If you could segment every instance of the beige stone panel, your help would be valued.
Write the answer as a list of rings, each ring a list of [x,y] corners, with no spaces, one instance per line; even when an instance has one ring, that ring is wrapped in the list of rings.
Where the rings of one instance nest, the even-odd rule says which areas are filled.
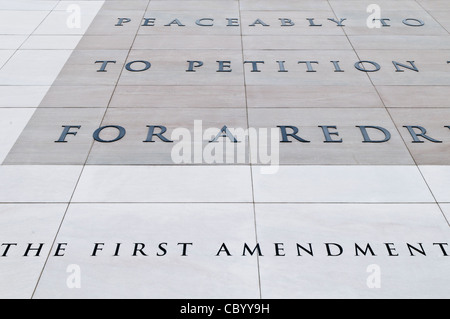
[[[431,49],[427,50],[416,51],[408,50],[356,50],[361,60],[367,60],[376,62],[381,66],[381,70],[377,72],[370,72],[369,75],[375,85],[424,85],[443,86],[450,85],[450,64],[447,63],[450,52],[449,50],[434,50]],[[411,66],[407,61],[413,61],[420,72],[400,68],[405,72],[397,72],[395,67],[393,61]],[[375,66],[367,65],[368,69],[374,70]]]
[[[108,106],[112,94],[114,90],[114,86],[52,86],[38,107],[51,107],[55,108],[70,107],[82,107],[91,108],[95,107],[104,108]]]
[[[133,45],[134,50],[162,49],[165,50],[183,50],[187,49],[202,50],[242,50],[241,36],[236,35],[231,36],[225,35],[182,35],[184,36],[176,35],[138,35]]]
[[[432,11],[433,14],[434,12],[435,11],[441,11],[450,10],[450,6],[448,1],[444,0],[417,0],[417,1],[425,10]]]
[[[60,86],[75,86],[102,85],[111,86],[116,85],[119,76],[122,71],[124,63],[128,53],[128,50],[75,50],[72,54],[55,81],[53,85]],[[109,63],[106,69],[106,72],[98,72],[102,66],[102,63],[95,63],[98,61],[116,61],[116,63]]]
[[[135,35],[138,31],[142,21],[144,14],[144,10],[112,10],[102,9],[91,24],[85,35],[101,35],[112,36]],[[119,18],[126,18],[132,21],[123,24],[123,26],[116,26],[119,22]]]
[[[382,11],[395,11],[399,10],[406,11],[424,11],[422,7],[414,0],[398,0],[394,1],[388,0],[378,0],[375,4],[379,5]],[[374,2],[370,0],[330,0],[329,2],[331,6],[336,12],[345,11],[353,11],[362,13],[366,13],[366,8]]]
[[[385,109],[367,108],[328,108],[306,109],[249,109],[249,126],[257,128],[275,128],[279,126],[295,126],[300,130],[297,135],[311,143],[301,143],[290,136],[289,140],[293,143],[279,143],[280,164],[325,165],[391,165],[400,164],[404,165],[413,164],[412,158]],[[385,143],[363,143],[364,139],[361,130],[356,126],[378,126],[387,129],[391,135],[391,139]],[[339,133],[331,136],[333,140],[342,140],[342,143],[325,143],[326,139],[323,130],[318,126],[336,126],[336,129],[329,127],[329,133]],[[386,137],[379,131],[368,128],[368,134],[374,140],[382,140]],[[287,133],[291,133],[292,129],[287,129]]]
[[[276,86],[265,85],[267,86],[246,86],[248,107],[263,108],[342,108],[356,107],[359,108],[372,107],[383,107],[383,104],[374,87],[370,86]]]
[[[310,86],[324,85],[339,86],[339,85],[352,86],[370,86],[371,84],[366,74],[355,69],[354,63],[359,60],[353,50],[330,50],[326,51],[314,50],[300,50],[296,51],[282,50],[248,50],[244,52],[244,61],[264,61],[266,64],[259,64],[259,69],[262,72],[252,72],[252,67],[251,62],[245,65],[247,85],[268,85],[272,86],[287,85]],[[316,72],[307,72],[307,67],[305,63],[299,65],[298,61],[315,61],[319,63],[311,65]],[[345,72],[335,72],[335,68],[330,61],[340,61],[340,68]],[[289,72],[279,72],[280,69],[277,61],[285,61],[285,69]]]
[[[406,143],[407,146],[417,164],[422,165],[450,165],[450,129],[445,127],[450,125],[450,109],[420,109],[396,108],[389,110]],[[423,138],[419,138],[425,143],[413,143],[413,138],[407,129],[403,127],[407,125],[412,126],[421,126],[427,130],[427,135],[444,143],[434,143]],[[419,128],[414,131],[420,133]]]
[[[314,12],[319,11],[324,11],[328,12],[332,10],[331,9],[326,0],[305,0],[301,1],[289,0],[280,1],[274,0],[241,0],[240,3],[242,11],[257,11],[261,10],[274,11],[285,10],[312,11]]]
[[[211,145],[210,141],[216,136],[225,125],[230,128],[247,128],[247,118],[245,109],[189,109],[185,108],[179,109],[156,108],[152,109],[146,108],[116,108],[108,110],[101,126],[114,125],[119,125],[126,129],[126,136],[119,141],[111,143],[95,142],[88,160],[88,164],[97,165],[109,164],[114,165],[141,165],[164,164],[173,165],[178,163],[172,156],[172,150],[182,141],[189,142],[182,153],[189,154],[189,161],[177,164],[203,164],[206,159],[202,157],[204,148]],[[157,137],[153,138],[154,143],[144,143],[148,135],[147,125],[164,126],[168,129],[164,136],[174,143],[165,143]],[[236,148],[234,153],[226,153],[222,156],[218,156],[219,160],[213,164],[236,164],[239,149],[227,138],[220,139]],[[214,135],[204,139],[202,135],[200,140],[195,139],[194,127],[195,121],[202,121],[202,134],[209,128],[215,128]],[[111,140],[118,136],[117,129],[105,129],[100,136],[104,140]],[[171,135],[176,128],[182,128],[190,131],[190,136],[180,137]],[[245,158],[247,147],[246,141],[242,141],[243,153],[239,153]],[[200,162],[196,161],[196,151],[200,147]],[[160,128],[156,128],[154,132],[160,132]],[[246,164],[246,160],[237,164]]]
[[[356,10],[342,8],[338,6],[334,6],[336,14],[338,18],[346,18],[344,30],[346,34],[351,36],[358,35],[382,35],[386,36],[401,35],[409,36],[416,35],[441,36],[448,35],[447,31],[429,14],[423,10],[409,10],[404,8],[397,10],[386,9],[381,6],[382,18],[391,20],[385,22],[390,26],[378,28],[369,28],[367,23],[370,13],[366,13],[366,5],[364,9]],[[420,20],[425,24],[422,26],[409,26],[402,22],[406,19],[416,19]],[[411,20],[406,23],[409,24],[414,24],[419,25],[419,22]],[[390,3],[396,3],[394,1],[390,1]],[[359,2],[352,2],[356,4]]]
[[[110,107],[117,107],[121,108],[128,107],[159,108],[246,108],[245,89],[243,86],[117,86],[111,102]]]
[[[381,85],[376,87],[386,107],[393,108],[399,107],[412,108],[414,107],[423,108],[431,107],[436,108],[450,108],[450,86],[385,86]]]
[[[93,131],[98,128],[104,113],[104,109],[70,108],[38,108],[4,161],[4,164],[13,165],[22,165],[26,164],[33,165],[48,165],[52,164],[57,165],[81,165],[85,163],[93,142],[92,135]],[[69,131],[77,133],[75,135],[67,135],[66,139],[67,143],[56,143],[62,134],[64,125],[81,126],[80,129],[73,128]]]
[[[242,52],[231,50],[167,50],[133,50],[127,59],[127,63],[142,60],[148,61],[153,65],[147,71],[137,72],[124,71],[119,81],[119,85],[210,85],[214,86],[221,85],[243,85],[244,81],[242,62]],[[217,61],[231,61],[231,72],[217,72],[219,68]],[[190,60],[195,61],[203,61],[204,65],[202,67],[196,68],[196,72],[187,72]],[[136,71],[144,68],[142,62],[132,66]]]
[[[156,35],[162,35],[166,36],[171,35],[177,36],[184,35],[240,35],[240,26],[228,26],[227,18],[239,18],[239,13],[237,10],[213,11],[184,11],[177,9],[178,10],[166,11],[147,11],[144,17],[149,19],[151,18],[155,19],[154,26],[141,26],[139,30],[139,34]],[[213,24],[213,26],[199,26],[196,21],[203,18],[212,19],[215,21],[208,20],[199,23],[202,24]],[[181,25],[174,23],[170,25],[176,18]]]
[[[443,26],[446,30],[446,31],[450,33],[450,19],[449,21],[450,13],[450,8],[447,7],[445,10],[439,11],[431,11],[430,13],[437,22]]]
[[[76,49],[79,50],[129,50],[132,45],[136,35],[129,34],[131,35],[85,35],[80,41]]]
[[[366,35],[350,36],[349,38],[354,48],[358,50],[415,50],[413,51],[422,50],[428,50],[432,49],[437,50],[450,50],[450,35],[432,36],[407,36],[389,35],[385,35]]]
[[[327,20],[330,18],[335,18],[332,12],[322,11],[315,12],[301,11],[278,11],[274,12],[268,11],[243,11],[241,14],[241,22],[243,35],[267,35],[285,36],[289,35],[300,36],[339,35],[345,35],[343,28],[338,26],[333,22]],[[290,19],[296,25],[290,26],[282,26],[280,19]],[[257,19],[259,19],[269,26],[265,26],[258,24],[251,26],[250,25],[255,23]],[[312,27],[307,19],[314,19],[315,24],[323,26]]]
[[[271,36],[265,36],[262,35],[258,36],[243,36],[243,46],[245,50],[351,50],[352,48],[346,36],[288,36],[282,37],[273,35]]]

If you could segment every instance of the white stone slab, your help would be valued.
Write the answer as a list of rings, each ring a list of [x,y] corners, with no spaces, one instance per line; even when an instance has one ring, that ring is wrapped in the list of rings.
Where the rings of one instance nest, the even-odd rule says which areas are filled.
[[[83,11],[98,12],[102,7],[105,2],[106,1],[85,0],[81,0],[83,1],[59,1],[54,10],[57,11],[65,11],[69,10],[75,5],[80,7],[82,15]]]
[[[399,202],[435,202],[416,166],[281,166],[277,174],[267,175],[261,174],[260,167],[255,166],[253,170],[255,202],[335,202],[339,203],[346,202],[352,203]]]
[[[25,127],[34,112],[33,109],[0,109],[0,164],[4,160],[10,150]]]
[[[433,194],[438,202],[443,202],[450,203],[450,166],[420,166],[420,169]]]
[[[0,34],[5,35],[28,35],[32,33],[40,24],[44,20],[48,13],[48,11],[10,11],[12,10],[4,11],[0,11]]]
[[[0,50],[0,68],[9,60],[14,53],[16,51],[12,50]]]
[[[84,9],[84,10],[80,8],[80,22],[78,25],[72,16],[77,11],[55,11],[51,12],[45,20],[33,34],[59,34],[84,34],[97,14],[97,10],[92,10]]]
[[[450,238],[449,227],[436,204],[390,205],[351,205],[334,204],[330,205],[256,205],[258,238],[265,257],[260,257],[262,298],[448,298],[450,294],[450,280],[447,275],[450,264],[450,260],[435,243],[448,243]],[[380,272],[380,288],[369,288],[367,281],[375,273],[367,271],[370,265],[375,265]],[[335,257],[328,256],[325,243],[336,243],[344,249],[342,255]],[[356,256],[355,243],[364,249],[368,243],[376,255]],[[308,249],[311,242],[314,257],[301,250],[301,257],[297,255],[297,243]],[[414,257],[410,253],[407,243],[421,249],[418,243],[422,243],[426,257],[412,250]],[[284,257],[275,256],[275,243],[284,243]],[[397,257],[390,257],[385,243],[392,243],[396,250]],[[338,247],[329,245],[333,254],[338,254]]]
[[[19,50],[14,55],[0,71],[0,85],[29,85],[33,86],[40,85],[48,86],[52,84],[55,79],[71,54],[71,50]]]
[[[88,166],[84,169],[81,179],[74,196],[73,202],[252,202],[250,167],[246,166],[114,166]]]
[[[16,166],[2,165],[0,169],[0,202],[5,203],[32,203],[69,202],[73,192],[82,168],[81,166]]]
[[[227,243],[229,249],[242,251],[244,241],[255,246],[255,238],[253,208],[251,204],[162,204],[158,205],[138,204],[71,204],[56,242],[68,242],[65,257],[50,258],[36,292],[35,298],[209,298],[259,298],[257,262],[256,257],[225,256],[215,257],[222,243]],[[69,274],[65,271],[70,263],[80,266],[80,289],[68,289],[66,283]],[[132,257],[135,243],[145,243],[144,251],[148,256],[139,255]],[[105,244],[96,257],[91,257],[96,242]],[[167,255],[157,257],[163,252],[157,248],[160,243],[166,243]],[[182,247],[177,243],[193,243],[187,247],[186,256],[182,256]],[[118,257],[114,257],[116,243],[123,243]]]
[[[0,0],[0,10],[11,11],[17,10],[18,11],[50,11],[55,8],[55,7],[59,1],[53,0],[55,1],[39,0]]]
[[[27,36],[25,35],[0,35],[0,49],[3,50],[9,49],[10,50],[14,50],[18,49],[27,38]]]
[[[18,246],[11,246],[8,252],[0,264],[0,296],[2,299],[17,298],[31,298],[33,292],[35,288],[44,265],[51,246],[67,206],[66,204],[0,204],[0,230],[2,238],[2,244],[7,243],[14,243]],[[29,243],[33,243],[32,248],[38,248],[40,243],[44,244],[40,253],[39,257],[35,257],[36,252],[30,252],[28,257],[24,257],[27,248]],[[0,251],[2,255],[5,253],[6,246],[2,246]]]
[[[36,36],[32,35],[22,46],[21,49],[24,50],[74,50],[77,46],[82,37],[77,35],[65,36],[50,36],[40,35]]]
[[[0,107],[11,108],[34,108],[38,107],[48,90],[50,86],[0,86]]]
[[[445,216],[450,226],[450,204],[440,204],[441,209],[442,209]]]

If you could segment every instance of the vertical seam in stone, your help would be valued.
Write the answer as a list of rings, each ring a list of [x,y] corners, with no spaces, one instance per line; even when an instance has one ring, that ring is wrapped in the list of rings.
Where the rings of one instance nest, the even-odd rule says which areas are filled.
[[[242,54],[242,65],[244,85],[244,94],[246,111],[247,123],[247,127],[249,131],[250,129],[249,114],[247,94],[246,76],[244,63],[245,59],[244,47],[243,34],[243,24],[241,12],[241,5],[240,0],[238,0],[238,4],[240,27],[241,52]],[[258,238],[257,223],[256,212],[255,193],[253,173],[253,168],[251,155],[251,145],[250,134],[248,137],[248,156],[250,172],[251,183],[252,191],[252,204],[254,219],[254,223],[255,239],[257,245],[258,243]],[[257,268],[259,291],[259,296],[261,300],[262,298],[261,275],[260,268],[260,258],[257,254]]]
[[[450,35],[450,31],[445,28],[433,15],[433,14],[423,7],[421,3],[420,3],[416,0],[414,1],[428,14],[432,17],[434,21],[438,24]]]
[[[55,5],[42,20],[30,34],[27,35],[25,39],[21,44],[0,68],[0,72],[9,62],[19,51],[22,47],[30,38],[55,9],[57,7],[61,0],[59,0]],[[6,155],[4,159],[0,163],[0,165],[3,165],[12,149],[13,149],[17,142],[20,138],[23,133],[23,131],[22,131],[17,138],[15,142],[12,146],[9,151]],[[34,111],[31,115],[27,123],[24,127],[24,131],[32,119],[39,105],[36,107],[25,107],[28,109],[34,109]],[[41,103],[43,99],[39,102]],[[32,86],[36,86],[38,85],[34,85]],[[40,10],[35,10],[38,11]]]
[[[58,1],[55,5],[42,20],[31,33],[27,35],[25,39],[21,44],[14,52],[6,61],[0,68],[1,71],[5,66],[12,58],[22,47],[36,31],[48,17],[55,9],[57,7],[61,0],[58,0]],[[42,11],[40,10],[35,10],[38,11]]]
[[[52,244],[50,250],[40,274],[34,290],[31,298],[33,299],[47,264],[52,252],[54,246],[58,237],[66,216],[69,208],[72,203],[73,197],[76,191],[88,161],[91,152],[95,142],[93,141],[91,144],[89,151],[86,157],[85,162],[82,166],[78,179],[75,185],[65,211],[58,229]],[[117,86],[121,76],[123,68],[117,79],[116,84],[103,116],[100,122],[100,126],[102,122],[103,122]],[[125,64],[132,50],[135,41],[140,29],[141,25],[140,23],[137,31],[124,63]],[[149,5],[151,0],[149,0],[146,9],[144,10],[143,17],[144,17]],[[98,11],[97,16],[101,12],[102,8]],[[103,5],[107,2],[105,1]]]
[[[63,203],[67,205],[66,206],[64,214],[59,227],[58,228],[53,241],[47,257],[45,262],[40,273],[30,299],[33,299],[37,288],[48,260],[50,255],[53,248],[54,243],[55,243],[65,215],[70,205],[70,201],[69,203]],[[25,40],[17,50],[16,52],[22,47],[31,36],[47,18],[55,9],[59,4],[62,0],[59,0],[52,9],[47,15],[35,29]],[[33,114],[30,118],[30,121],[33,116]]]

